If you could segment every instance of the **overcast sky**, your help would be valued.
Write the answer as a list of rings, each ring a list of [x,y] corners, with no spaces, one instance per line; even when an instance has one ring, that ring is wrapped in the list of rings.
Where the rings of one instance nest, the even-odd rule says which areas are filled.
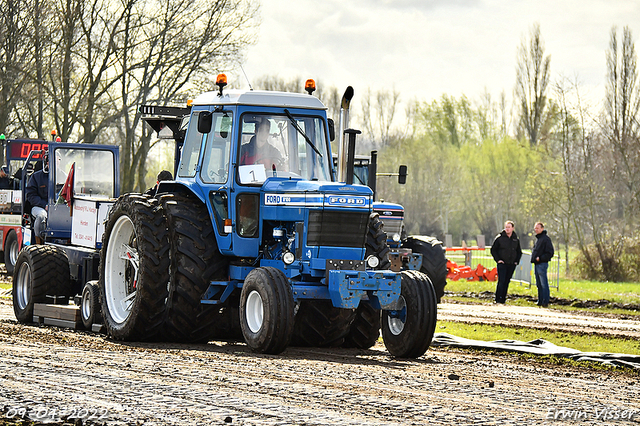
[[[284,78],[313,78],[321,84],[338,87],[341,94],[348,85],[354,86],[356,97],[367,89],[377,90],[394,88],[400,92],[403,102],[413,98],[428,102],[445,94],[458,97],[463,94],[472,99],[479,99],[485,89],[496,98],[503,91],[511,96],[515,82],[515,67],[518,48],[535,23],[539,23],[546,52],[551,58],[552,79],[561,76],[578,78],[586,92],[600,99],[606,75],[605,55],[612,26],[616,25],[620,36],[625,25],[631,28],[638,52],[640,48],[640,0],[349,0],[261,0],[261,19],[257,43],[248,50],[244,67],[249,78],[254,80],[266,75],[277,75]]]

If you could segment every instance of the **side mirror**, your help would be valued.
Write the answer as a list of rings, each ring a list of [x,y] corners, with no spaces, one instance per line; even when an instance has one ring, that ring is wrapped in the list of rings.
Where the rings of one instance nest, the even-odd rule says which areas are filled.
[[[334,120],[330,118],[328,118],[327,121],[328,121],[329,135],[330,141],[334,141],[335,139],[335,127]]]
[[[205,134],[210,132],[212,127],[212,113],[208,111],[204,111],[199,114],[197,127],[198,133]]]
[[[400,184],[404,184],[406,183],[407,173],[407,167],[406,165],[402,165],[399,167],[398,178],[398,183]]]

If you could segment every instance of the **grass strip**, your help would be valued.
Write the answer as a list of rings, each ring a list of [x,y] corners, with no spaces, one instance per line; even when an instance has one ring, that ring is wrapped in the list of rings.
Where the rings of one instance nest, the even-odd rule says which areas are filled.
[[[460,337],[477,340],[488,341],[509,339],[513,340],[528,341],[539,339],[544,339],[556,345],[575,349],[585,352],[621,353],[635,355],[640,355],[640,341],[630,338],[597,334],[558,331],[546,329],[535,329],[511,326],[480,324],[472,324],[460,322],[444,321],[438,321],[435,332],[445,332]]]

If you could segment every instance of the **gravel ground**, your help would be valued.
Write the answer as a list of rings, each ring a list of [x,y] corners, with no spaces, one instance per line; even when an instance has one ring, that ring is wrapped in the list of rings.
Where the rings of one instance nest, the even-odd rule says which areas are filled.
[[[380,342],[372,350],[289,348],[279,356],[255,355],[242,343],[211,342],[205,345],[115,343],[102,335],[51,327],[19,325],[14,319],[10,300],[0,300],[0,405],[6,421],[29,417],[33,420],[55,420],[54,424],[74,424],[79,419],[85,424],[134,425],[200,425],[221,424],[254,425],[421,425],[429,424],[505,425],[571,423],[582,424],[639,424],[640,377],[627,371],[600,370],[544,364],[510,355],[441,349],[431,349],[417,361],[390,358]],[[444,305],[443,314],[453,309]]]

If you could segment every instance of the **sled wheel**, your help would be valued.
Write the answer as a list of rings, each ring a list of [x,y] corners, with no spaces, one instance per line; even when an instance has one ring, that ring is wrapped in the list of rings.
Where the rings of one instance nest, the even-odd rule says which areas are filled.
[[[70,273],[68,259],[66,253],[57,247],[46,245],[31,245],[24,248],[18,256],[14,272],[12,292],[14,311],[16,317],[20,323],[29,323],[33,321],[33,309],[35,303],[47,303],[47,296],[61,296],[66,297],[70,296],[71,290]]]
[[[19,246],[16,231],[10,231],[7,236],[5,241],[4,252],[4,260],[6,269],[8,274],[11,275],[13,274],[17,260],[19,252]]]
[[[100,323],[101,319],[100,315],[99,292],[98,281],[91,281],[86,283],[83,289],[80,306],[81,319],[85,328],[90,331],[93,324]]]

